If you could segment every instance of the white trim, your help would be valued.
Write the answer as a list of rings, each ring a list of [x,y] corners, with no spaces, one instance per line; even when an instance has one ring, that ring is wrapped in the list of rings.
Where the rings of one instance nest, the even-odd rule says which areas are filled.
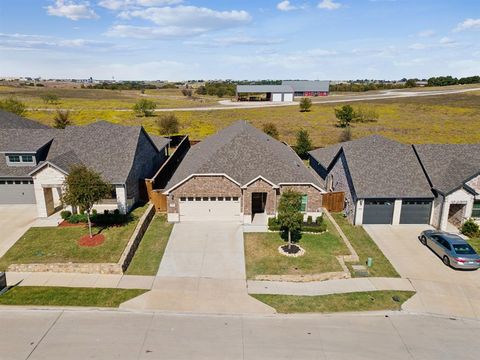
[[[250,185],[256,181],[261,179],[262,180],[270,184],[274,188],[278,188],[280,187],[264,177],[260,175],[258,176],[245,184],[245,185],[242,186],[242,188],[246,188]]]
[[[313,183],[279,183],[278,186],[305,186],[305,185],[314,187],[322,193],[326,193],[328,192]]]
[[[45,161],[34,169],[27,175],[32,176],[36,173],[42,169],[46,166],[49,165],[59,171],[65,175],[68,175],[68,172],[67,172],[56,165],[48,161]]]
[[[162,193],[165,195],[169,195],[170,192],[177,188],[181,185],[185,183],[194,177],[207,177],[222,176],[228,179],[240,187],[241,187],[241,184],[236,181],[232,178],[226,174],[222,173],[204,173],[200,174],[192,174],[187,177],[172,187]]]

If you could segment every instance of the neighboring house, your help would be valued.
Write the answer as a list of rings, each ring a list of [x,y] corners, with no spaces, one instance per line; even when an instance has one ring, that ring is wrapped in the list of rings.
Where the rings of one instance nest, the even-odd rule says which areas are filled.
[[[102,175],[104,179],[113,185],[114,191],[110,199],[105,199],[104,203],[111,204],[125,214],[140,198],[140,182],[154,174],[166,159],[169,140],[159,137],[149,136],[141,126],[123,126],[101,121],[87,126],[70,126],[63,130],[45,128],[15,129],[11,128],[3,130],[0,137],[0,152],[4,154],[0,161],[0,204],[37,204],[38,217],[47,217],[59,209],[63,183],[72,166],[82,164]]]
[[[292,87],[294,91],[294,96],[297,97],[325,96],[329,96],[329,91],[330,81],[324,81],[294,80],[285,80],[287,81],[282,81],[282,85],[286,85]]]
[[[338,144],[310,152],[310,166],[325,180],[327,191],[340,191],[345,193],[345,213],[351,223],[358,225],[363,224],[430,224],[432,215],[433,194],[412,147],[377,135],[373,135],[361,139]]]
[[[434,213],[432,225],[446,231],[448,222],[458,227],[468,218],[473,218],[480,222],[480,144],[476,144],[436,144],[414,145],[414,149],[420,161],[435,196],[434,207]]]
[[[244,121],[239,121],[207,138],[191,148],[167,185],[164,194],[168,196],[168,220],[172,222],[198,220],[237,221],[244,223],[266,224],[268,217],[276,216],[280,196],[287,188],[302,192],[302,211],[308,216],[317,217],[322,212],[322,183],[320,178],[304,165],[302,161],[289,146],[276,140]]]

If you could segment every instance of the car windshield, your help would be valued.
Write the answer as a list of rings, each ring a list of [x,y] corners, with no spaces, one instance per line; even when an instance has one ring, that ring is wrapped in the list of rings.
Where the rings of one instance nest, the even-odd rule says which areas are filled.
[[[476,253],[474,249],[468,244],[454,244],[453,247],[456,253],[460,255],[465,255],[474,254]]]

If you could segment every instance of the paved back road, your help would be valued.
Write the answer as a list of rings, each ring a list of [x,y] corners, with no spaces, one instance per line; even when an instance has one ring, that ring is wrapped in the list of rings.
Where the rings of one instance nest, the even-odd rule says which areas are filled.
[[[112,311],[20,311],[6,310],[0,312],[0,322],[2,329],[0,340],[0,356],[1,360],[22,359],[74,360],[95,359],[206,359],[210,360],[219,359],[364,359],[450,359],[460,357],[464,359],[477,359],[480,351],[480,322],[473,320],[454,320],[442,318],[396,314],[386,317],[382,315],[347,315],[282,317],[278,316],[256,316],[252,317],[125,313]]]

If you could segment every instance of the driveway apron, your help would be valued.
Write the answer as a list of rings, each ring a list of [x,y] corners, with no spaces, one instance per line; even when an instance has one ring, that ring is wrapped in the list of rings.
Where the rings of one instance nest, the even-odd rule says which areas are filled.
[[[409,279],[418,293],[403,305],[403,309],[415,312],[424,312],[452,316],[480,318],[480,270],[474,271],[467,271],[455,270],[444,265],[434,252],[422,245],[418,239],[419,233],[429,227],[418,225],[402,225],[398,226],[386,225],[365,225],[365,229],[402,277]]]
[[[251,297],[247,294],[242,224],[231,222],[185,222],[176,224],[172,232],[151,291],[141,296],[122,304],[120,308],[151,310],[238,314],[253,313],[274,313],[273,309]]]

